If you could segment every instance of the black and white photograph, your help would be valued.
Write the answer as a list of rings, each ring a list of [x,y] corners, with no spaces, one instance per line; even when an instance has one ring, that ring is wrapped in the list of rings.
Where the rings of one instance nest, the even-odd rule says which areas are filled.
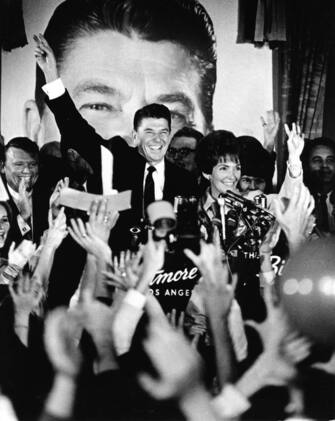
[[[0,0],[0,421],[122,421],[335,420],[335,219],[335,0],[310,1],[296,0]]]

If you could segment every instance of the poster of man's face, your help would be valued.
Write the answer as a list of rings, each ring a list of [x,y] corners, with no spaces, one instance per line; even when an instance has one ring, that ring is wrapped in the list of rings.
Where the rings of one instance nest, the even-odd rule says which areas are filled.
[[[172,117],[172,134],[185,126],[192,127],[206,135],[213,127],[260,135],[259,117],[267,108],[271,108],[271,54],[269,50],[258,51],[251,45],[238,46],[235,42],[237,27],[237,4],[228,0],[103,0],[86,0],[81,3],[75,0],[35,1],[23,0],[26,30],[29,42],[33,33],[43,32],[55,53],[60,75],[77,108],[85,119],[106,139],[118,135],[123,137],[131,144],[134,112],[148,103],[162,103],[170,109]],[[45,103],[41,86],[45,83],[39,71],[35,74],[33,44],[22,49],[30,52],[16,51],[3,55],[2,72],[2,130],[6,139],[23,133],[40,144],[59,139],[59,134],[54,119]],[[30,73],[21,71],[19,82],[15,83],[16,75],[7,73],[12,57],[20,53],[22,66],[30,65]],[[246,47],[249,55],[248,78],[241,79]],[[25,91],[35,92],[24,98],[17,86],[26,78]],[[21,105],[13,110],[12,95],[20,97]],[[24,109],[22,129],[16,120],[22,121],[19,110]],[[235,55],[235,66],[231,61]]]

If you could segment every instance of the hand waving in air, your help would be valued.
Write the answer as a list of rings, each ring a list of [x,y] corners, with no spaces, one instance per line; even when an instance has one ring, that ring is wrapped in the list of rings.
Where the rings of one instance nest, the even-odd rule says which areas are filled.
[[[59,78],[57,67],[56,59],[53,51],[49,45],[45,38],[42,34],[37,34],[33,38],[36,44],[34,54],[38,65],[44,73],[47,84]]]
[[[284,125],[285,129],[285,131],[288,137],[287,144],[288,149],[289,157],[288,161],[294,163],[292,162],[300,161],[300,157],[304,147],[304,134],[301,133],[301,129],[299,125],[293,122],[292,126],[292,130],[290,130],[288,125],[286,124]]]

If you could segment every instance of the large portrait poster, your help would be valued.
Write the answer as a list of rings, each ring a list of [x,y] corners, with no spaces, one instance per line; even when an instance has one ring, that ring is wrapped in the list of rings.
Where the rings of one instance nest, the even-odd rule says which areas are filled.
[[[107,138],[116,135],[129,136],[134,111],[146,102],[156,101],[166,103],[173,112],[174,130],[186,124],[204,132],[213,128],[232,130],[236,135],[249,134],[262,140],[262,130],[259,117],[272,107],[272,80],[271,51],[266,47],[260,49],[248,44],[236,44],[237,28],[237,0],[200,0],[202,8],[198,8],[190,19],[186,19],[184,11],[176,7],[174,1],[157,0],[146,2],[120,0],[116,2],[125,4],[114,16],[112,11],[104,10],[105,17],[109,14],[108,22],[94,28],[90,15],[87,4],[98,4],[102,1],[77,0],[64,14],[55,19],[52,35],[58,55],[61,75],[79,110],[101,135]],[[43,96],[40,87],[42,81],[36,80],[33,35],[45,30],[55,9],[64,0],[22,0],[24,20],[28,43],[25,47],[2,53],[1,74],[1,132],[7,141],[14,136],[27,135],[41,145],[48,141],[58,140],[58,134],[52,117],[43,103]],[[132,26],[127,27],[127,8],[132,8],[131,4],[138,4],[132,12],[134,19]],[[66,22],[73,20],[72,33],[66,33]],[[149,6],[141,11],[141,3]]]
[[[133,116],[138,109],[149,103],[162,103],[171,110],[173,133],[185,126],[192,127],[205,134],[214,128],[232,130],[236,135],[249,134],[262,141],[261,115],[272,108],[272,80],[271,53],[268,48],[257,49],[252,45],[236,45],[237,29],[237,1],[229,0],[107,0],[22,0],[24,23],[29,45],[2,54],[1,73],[1,132],[7,141],[16,136],[27,136],[41,145],[51,141],[58,141],[60,136],[53,116],[45,102],[42,87],[45,81],[40,72],[36,71],[33,35],[43,33],[54,51],[60,76],[80,113],[103,138],[108,139],[118,135],[132,143]],[[173,307],[184,308],[199,277],[198,270],[182,257],[167,262],[162,273],[158,273],[151,286],[151,291],[168,311]]]

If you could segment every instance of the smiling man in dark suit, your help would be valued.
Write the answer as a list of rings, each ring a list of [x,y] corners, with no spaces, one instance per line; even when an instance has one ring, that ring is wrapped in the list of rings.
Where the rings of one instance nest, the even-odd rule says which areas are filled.
[[[165,155],[171,139],[171,115],[168,108],[160,104],[149,104],[140,109],[135,113],[133,125],[133,140],[137,148],[132,148],[120,137],[114,137],[109,140],[104,140],[87,122],[79,113],[59,77],[55,57],[52,50],[43,36],[34,37],[36,44],[35,54],[38,64],[44,73],[47,84],[43,88],[48,97],[47,103],[54,114],[61,134],[61,146],[63,154],[70,149],[74,149],[86,160],[93,170],[93,174],[87,179],[87,190],[91,192],[108,194],[108,185],[120,191],[128,189],[132,190],[131,211],[123,212],[116,227],[113,231],[113,236],[118,244],[113,244],[113,248],[123,249],[128,247],[130,239],[129,228],[139,225],[145,216],[145,210],[148,204],[155,200],[167,200],[173,203],[174,197],[179,195],[188,196],[197,194],[196,180],[186,171],[165,160]],[[102,150],[111,151],[113,160],[112,173],[102,171],[103,161],[106,157]],[[110,155],[106,159],[112,159]]]
[[[39,172],[39,150],[37,145],[29,139],[25,137],[17,137],[10,140],[5,146],[4,163],[2,170],[3,181],[9,197],[9,203],[12,209],[14,218],[10,233],[17,245],[24,239],[28,239],[38,243],[43,232],[47,227],[48,199],[45,195],[38,180]]]

